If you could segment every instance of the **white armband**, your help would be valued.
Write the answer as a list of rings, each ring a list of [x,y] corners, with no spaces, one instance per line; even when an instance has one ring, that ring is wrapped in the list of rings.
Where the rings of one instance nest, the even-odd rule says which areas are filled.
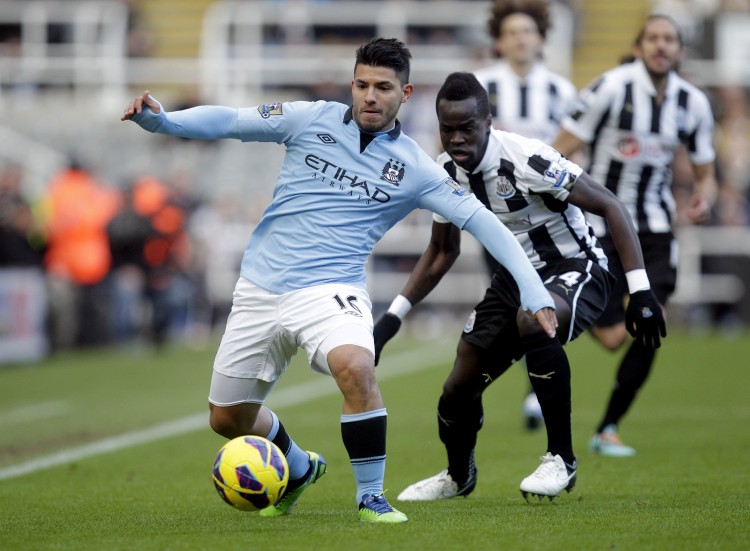
[[[650,283],[645,269],[638,269],[629,271],[625,274],[630,295],[639,291],[650,289]]]
[[[412,306],[411,302],[406,298],[402,295],[398,295],[392,302],[387,312],[396,316],[402,320],[405,315],[411,310]]]

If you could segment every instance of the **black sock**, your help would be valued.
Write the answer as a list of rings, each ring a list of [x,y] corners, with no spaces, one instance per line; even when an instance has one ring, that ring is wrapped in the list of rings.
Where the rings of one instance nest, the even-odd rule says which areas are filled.
[[[460,400],[450,400],[441,395],[438,406],[438,418],[439,436],[446,448],[448,459],[448,472],[460,488],[471,478],[476,476],[476,467],[474,461],[474,449],[476,445],[478,431],[481,429],[483,421],[483,410],[481,397],[467,403]]]
[[[365,494],[376,495],[381,494],[384,490],[383,486],[386,456],[386,439],[387,419],[385,408],[367,414],[376,416],[361,419],[359,415],[342,415],[341,430],[342,438],[352,466],[357,488],[357,500],[361,503]]]
[[[289,436],[280,420],[279,421],[279,425],[275,436],[271,441],[276,444],[285,456],[288,456],[292,446],[292,440]],[[286,491],[289,492],[294,490],[300,486],[308,477],[310,470],[309,468],[306,474],[300,478],[296,479],[290,479]]]
[[[521,338],[526,355],[526,363],[530,381],[539,401],[544,417],[548,440],[548,451],[554,455],[559,454],[565,462],[572,465],[575,461],[572,445],[571,420],[571,374],[568,358],[558,337],[551,338],[544,333],[535,333]]]
[[[645,382],[650,372],[655,356],[655,349],[641,345],[634,340],[625,355],[619,367],[615,383],[605,415],[597,428],[597,432],[601,432],[609,424],[617,425],[633,403],[638,392]]]
[[[341,422],[341,429],[342,439],[351,460],[366,458],[384,457],[386,454],[386,441],[387,419],[387,415],[378,415],[378,416],[351,422]]]
[[[291,448],[292,442],[291,438],[288,435],[283,425],[279,419],[278,428],[275,436],[271,441],[276,444],[285,456],[288,455]]]

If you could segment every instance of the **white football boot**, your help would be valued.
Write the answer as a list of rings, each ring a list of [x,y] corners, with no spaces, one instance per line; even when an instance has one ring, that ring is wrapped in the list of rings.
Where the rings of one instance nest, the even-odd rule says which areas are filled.
[[[546,496],[551,500],[564,490],[571,491],[575,485],[576,481],[576,464],[568,467],[560,455],[553,455],[549,452],[540,458],[542,462],[540,466],[530,475],[523,479],[520,485],[520,490],[524,498],[528,501],[530,495],[537,496],[540,500]]]
[[[446,469],[436,475],[410,485],[397,496],[397,500],[402,501],[428,501],[453,498],[459,496],[466,496],[473,491],[477,480],[475,470],[467,482],[460,489],[457,483],[453,479]]]

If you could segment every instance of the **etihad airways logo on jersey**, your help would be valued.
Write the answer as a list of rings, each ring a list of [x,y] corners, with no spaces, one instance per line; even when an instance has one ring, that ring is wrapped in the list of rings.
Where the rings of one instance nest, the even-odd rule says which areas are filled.
[[[338,166],[316,155],[308,154],[305,158],[306,165],[315,170],[315,177],[320,179],[328,184],[332,188],[337,188],[341,191],[345,191],[352,197],[363,201],[368,205],[373,201],[380,203],[386,203],[390,201],[391,197],[388,193],[379,187],[360,178],[356,174],[351,174],[344,168]]]

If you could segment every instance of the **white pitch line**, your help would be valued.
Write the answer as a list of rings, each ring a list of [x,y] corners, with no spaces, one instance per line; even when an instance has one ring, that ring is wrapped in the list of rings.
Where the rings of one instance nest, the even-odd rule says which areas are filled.
[[[19,464],[0,469],[0,480],[10,479],[83,459],[181,435],[208,428],[208,412],[201,412],[145,429],[127,433],[29,460]],[[432,342],[409,351],[393,355],[387,355],[382,358],[383,363],[387,363],[376,368],[378,380],[384,380],[427,369],[446,358],[452,352],[443,341],[439,343]],[[272,393],[268,401],[270,407],[277,408],[298,405],[326,396],[338,393],[339,389],[329,376]],[[451,347],[456,345],[451,340]]]

